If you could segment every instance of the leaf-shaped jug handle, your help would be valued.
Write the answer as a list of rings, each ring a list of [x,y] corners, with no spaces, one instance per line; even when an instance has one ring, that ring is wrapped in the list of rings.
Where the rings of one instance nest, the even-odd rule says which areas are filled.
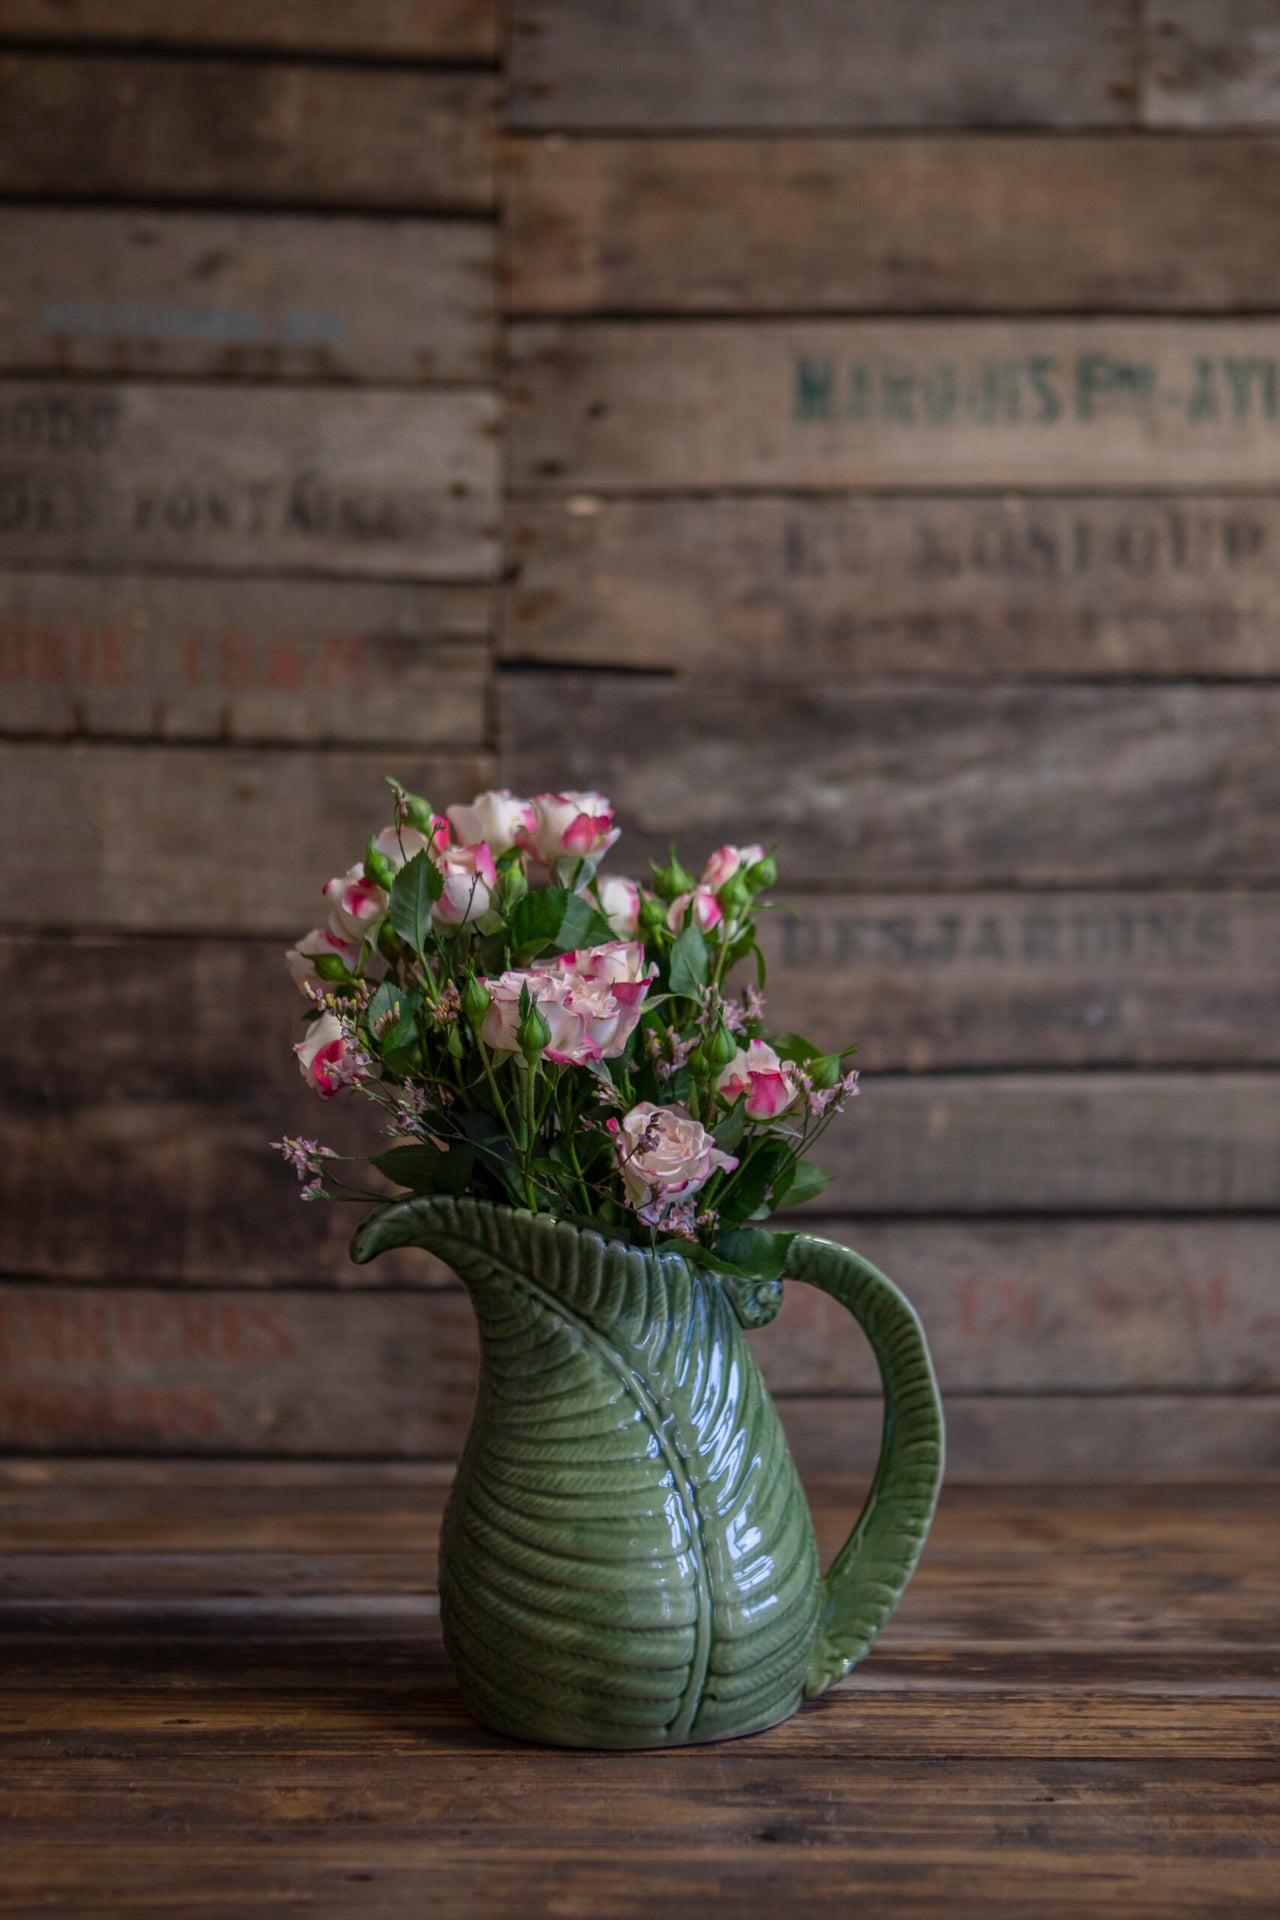
[[[924,1332],[913,1307],[896,1286],[867,1260],[836,1244],[798,1233],[789,1252],[786,1275],[819,1288],[843,1304],[861,1325],[875,1353],[885,1399],[881,1452],[871,1487],[855,1526],[825,1576],[823,1609],[817,1642],[805,1684],[806,1697],[815,1697],[845,1675],[867,1652],[892,1613],[916,1565],[930,1527],[943,1476],[945,1444],[942,1404]]]

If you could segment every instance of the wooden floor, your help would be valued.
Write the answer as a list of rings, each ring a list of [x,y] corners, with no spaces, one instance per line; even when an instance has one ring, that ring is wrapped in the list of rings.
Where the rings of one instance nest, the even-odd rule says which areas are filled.
[[[441,1646],[433,1588],[435,1534],[447,1473],[427,1467],[9,1462],[0,1477],[0,1913],[87,1915],[563,1916],[592,1920],[739,1914],[1152,1916],[1277,1914],[1280,1897],[1280,1487],[950,1487],[917,1580],[875,1652],[850,1681],[779,1729],[744,1741],[667,1755],[566,1754],[518,1746],[475,1727],[461,1708]],[[850,1489],[813,1488],[820,1535],[828,1548],[847,1524]]]

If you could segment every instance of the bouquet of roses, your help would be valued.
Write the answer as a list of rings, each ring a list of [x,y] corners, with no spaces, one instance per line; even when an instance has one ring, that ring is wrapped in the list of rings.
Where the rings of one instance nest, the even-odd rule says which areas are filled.
[[[607,1237],[681,1252],[727,1273],[759,1278],[781,1271],[786,1248],[752,1224],[819,1194],[828,1179],[806,1155],[858,1081],[842,1054],[824,1054],[794,1034],[764,1036],[764,967],[753,920],[776,877],[774,858],[758,845],[718,848],[696,880],[674,855],[644,883],[598,869],[619,837],[609,802],[597,792],[546,793],[525,801],[495,790],[441,813],[394,781],[395,823],[369,840],[363,859],[323,888],[330,916],[288,953],[289,966],[308,1003],[306,1036],[294,1049],[303,1077],[326,1100],[348,1089],[381,1107],[394,1146],[371,1159],[381,1174],[411,1193],[472,1195],[595,1227]],[[312,1140],[276,1142],[304,1182],[303,1198],[330,1198],[338,1156]],[[754,983],[734,990],[730,976],[744,962],[755,961]]]

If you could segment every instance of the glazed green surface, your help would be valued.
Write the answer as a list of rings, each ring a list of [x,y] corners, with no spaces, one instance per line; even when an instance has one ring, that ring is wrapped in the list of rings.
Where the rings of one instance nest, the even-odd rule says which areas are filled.
[[[912,1311],[882,1275],[834,1245],[798,1237],[790,1256],[793,1272],[841,1298],[868,1326],[886,1381],[886,1446],[864,1514],[826,1582],[822,1581],[810,1516],[777,1415],[741,1331],[775,1312],[781,1288],[751,1292],[673,1254],[644,1253],[567,1224],[478,1201],[431,1197],[392,1202],[363,1223],[352,1246],[357,1261],[405,1243],[431,1248],[461,1276],[475,1304],[483,1351],[478,1404],[441,1531],[441,1607],[446,1644],[471,1711],[496,1730],[545,1743],[594,1747],[650,1747],[724,1738],[773,1724],[845,1671],[870,1645],[910,1574],[929,1523],[941,1473],[941,1415],[926,1349]]]

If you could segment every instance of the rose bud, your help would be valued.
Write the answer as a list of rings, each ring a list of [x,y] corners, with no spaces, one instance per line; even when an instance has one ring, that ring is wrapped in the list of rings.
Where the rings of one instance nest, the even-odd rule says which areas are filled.
[[[633,939],[638,930],[641,907],[641,889],[634,880],[616,875],[598,877],[597,888],[602,914],[617,937],[623,940]]]
[[[527,1010],[520,1022],[517,1034],[519,1049],[526,1063],[531,1067],[537,1063],[549,1045],[551,1038],[551,1027],[539,1011],[536,1000],[531,999]]]
[[[333,959],[342,970],[339,976],[356,973],[359,956],[359,943],[345,940],[328,928],[315,928],[300,939],[295,947],[288,950],[286,957],[292,978],[303,992],[309,984],[316,985],[321,979],[333,977],[326,963]]]
[[[447,809],[448,820],[458,840],[467,846],[486,841],[495,859],[519,843],[519,834],[532,835],[537,827],[537,813],[531,801],[516,798],[507,790],[488,790],[477,795],[469,806],[455,805]]]
[[[470,1025],[474,1028],[479,1029],[491,1004],[492,996],[479,979],[472,974],[468,979],[461,995],[461,1003],[463,1012]]]
[[[305,1039],[293,1048],[303,1077],[323,1098],[331,1098],[339,1092],[344,1084],[343,1069],[347,1066],[349,1050],[344,1030],[337,1018],[330,1014],[325,1014],[312,1023]]]
[[[620,829],[614,828],[612,805],[605,796],[593,791],[536,794],[531,803],[536,816],[533,829],[519,829],[516,842],[544,867],[552,869],[559,860],[577,858],[600,859],[620,836]]]
[[[792,1063],[781,1060],[775,1050],[763,1041],[753,1040],[745,1050],[738,1051],[721,1076],[717,1086],[721,1095],[732,1104],[741,1095],[746,1094],[745,1112],[749,1119],[767,1121],[779,1117],[793,1105],[801,1092]]]
[[[457,927],[481,918],[488,912],[497,878],[489,848],[483,841],[474,846],[464,847],[450,846],[442,851],[436,861],[444,877],[444,888],[433,909],[433,918],[439,925]]]
[[[694,877],[678,861],[674,846],[671,846],[669,863],[664,869],[651,862],[655,892],[664,900],[669,902],[682,895],[691,895],[697,883]]]
[[[710,856],[701,878],[701,884],[716,892],[721,892],[727,881],[735,875],[760,861],[764,856],[764,848],[754,844],[744,848],[728,845],[719,848]]]
[[[706,1034],[695,1051],[692,1062],[697,1072],[704,1076],[718,1075],[737,1055],[737,1043],[722,1021],[718,1021],[715,1027]]]
[[[671,932],[678,933],[683,926],[687,911],[692,911],[692,922],[704,933],[709,932],[724,920],[724,911],[716,894],[711,889],[699,884],[691,892],[678,896],[671,902],[667,912],[667,923]]]

